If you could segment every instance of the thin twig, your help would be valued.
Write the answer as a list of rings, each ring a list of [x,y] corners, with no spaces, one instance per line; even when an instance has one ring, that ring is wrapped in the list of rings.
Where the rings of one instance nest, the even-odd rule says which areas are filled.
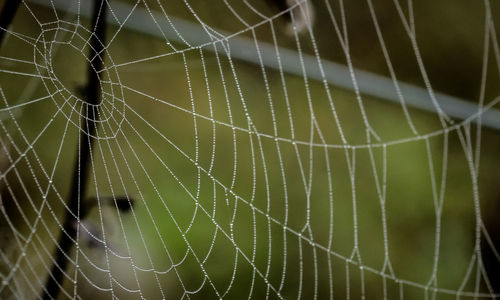
[[[100,98],[100,73],[95,71],[103,69],[103,57],[98,55],[104,49],[104,45],[106,25],[106,6],[103,0],[94,0],[94,4],[92,20],[92,24],[94,32],[91,37],[91,44],[90,51],[88,55],[90,62],[88,72],[88,83],[85,97],[88,104],[85,110],[85,115],[82,122],[81,135],[77,152],[77,159],[74,168],[71,189],[68,201],[68,208],[65,212],[63,227],[58,244],[54,254],[55,260],[45,286],[43,293],[43,299],[56,299],[60,292],[63,282],[63,275],[67,268],[68,260],[73,243],[77,235],[77,231],[73,223],[80,218],[78,206],[85,197],[89,167],[89,161],[92,149],[92,145],[96,131],[98,114],[96,114],[95,110]],[[77,220],[72,216],[77,216]]]

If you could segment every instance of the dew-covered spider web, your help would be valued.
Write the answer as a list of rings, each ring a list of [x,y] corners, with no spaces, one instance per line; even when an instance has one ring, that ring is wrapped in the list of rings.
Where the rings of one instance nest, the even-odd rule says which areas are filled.
[[[500,188],[500,53],[499,40],[500,5],[499,1],[363,0],[274,0],[103,0],[97,19],[106,17],[106,36],[99,40],[92,18],[94,0],[22,0],[12,23],[6,28],[0,54],[0,298],[5,299],[178,299],[334,299],[493,299],[500,296]],[[92,71],[99,79],[99,103],[92,104],[88,79]],[[72,182],[87,173],[71,194]],[[70,242],[66,252],[61,245],[64,236]],[[100,60],[102,67],[88,71]],[[84,160],[86,146],[90,159]]]

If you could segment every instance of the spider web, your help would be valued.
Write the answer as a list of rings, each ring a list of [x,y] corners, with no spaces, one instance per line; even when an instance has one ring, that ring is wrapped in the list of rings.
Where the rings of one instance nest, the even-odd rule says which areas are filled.
[[[459,87],[453,71],[441,74],[425,63],[432,48],[443,61],[462,50],[449,47],[430,32],[419,30],[421,24],[434,22],[412,2],[365,0],[354,4],[341,1],[291,2],[286,10],[278,10],[264,1],[156,1],[104,2],[108,15],[107,41],[100,41],[105,50],[88,59],[94,30],[89,20],[90,1],[23,1],[14,21],[0,50],[0,180],[1,196],[0,297],[25,299],[41,297],[54,264],[59,235],[70,235],[64,228],[64,215],[68,210],[76,233],[60,287],[60,298],[118,298],[123,299],[198,298],[370,298],[397,299],[498,298],[499,255],[494,242],[498,231],[498,134],[485,119],[499,107],[500,54],[495,18],[499,11],[487,0],[467,5],[471,19],[470,59],[474,97],[468,102],[474,108],[460,119],[444,105],[434,86],[447,90],[447,82]],[[81,162],[81,131],[92,136],[87,197],[79,200],[77,214],[67,206],[74,161]],[[386,76],[396,103],[385,102],[366,90],[358,66]],[[85,102],[86,66],[95,58],[104,61],[104,69],[94,71],[100,75],[100,102],[96,106]],[[332,82],[328,68],[334,59],[345,67],[344,85]],[[420,101],[430,107],[428,113],[414,108],[414,96],[403,81],[415,83],[414,88],[425,92]],[[95,125],[95,132],[86,132],[85,121]],[[86,119],[90,109],[98,116],[94,121]],[[306,21],[315,15],[314,27]],[[199,31],[186,32],[190,25]]]

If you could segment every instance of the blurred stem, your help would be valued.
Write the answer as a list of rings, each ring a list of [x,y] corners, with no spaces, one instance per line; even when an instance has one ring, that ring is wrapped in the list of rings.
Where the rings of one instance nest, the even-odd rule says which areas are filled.
[[[79,221],[84,212],[79,211],[80,203],[85,199],[85,195],[89,170],[89,161],[91,157],[92,145],[96,132],[98,115],[96,111],[100,96],[100,76],[98,72],[103,69],[103,58],[99,55],[104,49],[106,22],[106,5],[104,0],[94,0],[92,20],[92,29],[93,33],[90,39],[89,63],[88,76],[88,81],[85,98],[88,104],[86,108],[82,119],[81,134],[79,141],[76,155],[77,157],[73,172],[72,183],[69,197],[67,202],[68,208],[65,212],[62,230],[57,247],[54,254],[55,260],[45,286],[43,293],[43,299],[56,299],[60,293],[63,283],[63,276],[66,271],[72,247],[75,242],[77,234],[77,229],[74,223]]]
[[[2,10],[0,13],[0,46],[4,45],[3,44],[3,40],[8,29],[16,13],[20,3],[21,3],[21,0],[7,0],[3,6]]]

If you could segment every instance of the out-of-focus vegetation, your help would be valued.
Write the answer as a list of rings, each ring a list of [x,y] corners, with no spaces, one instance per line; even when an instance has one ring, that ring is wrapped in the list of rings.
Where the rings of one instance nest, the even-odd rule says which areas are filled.
[[[254,298],[277,297],[274,291],[268,291],[263,276],[284,298],[311,297],[328,298],[332,289],[336,299],[359,298],[362,292],[374,300],[384,297],[384,285],[390,300],[399,296],[400,287],[396,280],[358,269],[361,264],[396,278],[427,285],[437,262],[436,284],[440,289],[459,290],[473,254],[475,217],[471,173],[459,137],[470,134],[473,148],[477,134],[475,125],[461,126],[444,134],[437,115],[413,109],[409,112],[419,134],[413,134],[400,105],[362,96],[367,119],[382,140],[369,139],[355,94],[329,85],[338,118],[350,147],[343,144],[322,83],[284,74],[285,87],[277,70],[266,69],[269,94],[260,67],[213,54],[205,48],[174,52],[164,40],[109,25],[107,37],[120,30],[107,52],[106,66],[117,64],[171,52],[168,56],[119,67],[109,79],[123,86],[103,84],[103,89],[123,97],[125,114],[114,110],[113,117],[99,124],[99,137],[118,131],[116,138],[99,140],[94,144],[90,196],[131,195],[136,201],[133,213],[123,214],[109,207],[95,208],[88,218],[103,227],[111,251],[131,259],[117,257],[105,249],[80,246],[77,292],[84,299],[110,297],[110,293],[97,290],[88,280],[106,289],[112,285],[117,298],[138,298],[138,294],[123,290],[100,269],[108,269],[120,284],[132,290],[140,288],[145,298],[159,299],[161,286],[167,298],[179,298],[185,290],[196,290],[209,276],[209,280],[193,298],[216,298],[212,285],[222,294],[230,286],[227,299],[245,298],[251,293]],[[58,95],[56,100],[47,99],[24,107],[13,123],[7,111],[1,111],[1,147],[16,159],[29,147],[26,141],[38,140],[7,176],[2,198],[6,212],[20,234],[30,234],[25,220],[33,221],[47,189],[47,203],[16,280],[30,294],[27,279],[37,289],[43,285],[60,228],[54,218],[61,219],[75,158],[81,103],[71,100],[57,113],[64,100]],[[482,1],[425,1],[413,2],[418,48],[434,89],[478,103],[482,70],[485,9]],[[344,2],[350,53],[354,67],[389,75],[366,1]],[[412,47],[392,1],[374,1],[374,6],[395,72],[400,80],[424,86]],[[482,128],[481,133],[478,192],[482,219],[493,232],[498,227],[500,132]],[[51,61],[55,74],[69,92],[77,96],[76,90],[85,84],[87,63],[84,53],[62,44]],[[313,1],[316,11],[314,36],[321,58],[346,64],[346,59],[323,2]],[[188,2],[199,17],[211,27],[233,33],[247,28],[234,17],[222,1],[193,1]],[[34,79],[0,72],[0,85],[9,104],[45,96],[52,83],[39,84],[26,96]],[[436,210],[434,204],[432,175],[439,195],[445,140],[448,144],[439,251],[435,253]],[[0,55],[33,61],[33,47],[19,38],[10,37],[0,50]],[[11,30],[35,38],[40,34],[40,26],[22,5]],[[497,60],[490,48],[485,99],[487,103],[499,94]],[[283,33],[284,20],[280,17],[272,21],[280,46],[297,50],[295,38]],[[162,3],[168,14],[196,21],[182,0]],[[239,0],[232,7],[252,25],[263,21]],[[386,202],[382,210],[375,180],[383,182],[383,153],[386,151]],[[0,69],[36,73],[34,66],[2,60]],[[55,21],[54,11],[30,4],[40,23]],[[9,234],[3,252],[14,258],[21,254],[19,243]],[[254,28],[258,40],[273,42],[269,22]],[[427,290],[403,284],[405,299],[421,299]],[[310,36],[306,33],[299,35],[301,48],[306,53],[314,54]],[[255,7],[270,17],[277,13],[263,1],[251,1]],[[483,261],[490,272],[498,270],[498,260]],[[491,12],[494,20],[500,8],[498,2],[491,2]],[[465,284],[464,291],[474,291],[474,275]],[[66,41],[72,34],[59,30],[57,40]],[[359,257],[352,257],[358,229]],[[340,20],[339,2],[331,4],[336,18]],[[347,156],[355,164],[352,185]],[[58,17],[75,23],[77,17],[60,13]],[[66,279],[64,288],[73,295],[73,284]],[[388,254],[384,248],[384,224],[387,229]],[[159,11],[158,3],[148,1],[149,9]],[[318,127],[310,125],[312,110]],[[2,275],[9,273],[9,266],[1,266]],[[365,145],[391,142],[386,147]],[[82,26],[88,28],[90,20],[81,19]],[[438,293],[437,299],[456,298]],[[53,173],[52,184],[44,175]],[[74,265],[66,273],[73,278]],[[370,150],[376,166],[375,179]],[[353,202],[358,223],[355,229]],[[430,164],[426,142],[430,148]],[[489,278],[498,285],[498,278]],[[174,45],[179,50],[187,46]]]

